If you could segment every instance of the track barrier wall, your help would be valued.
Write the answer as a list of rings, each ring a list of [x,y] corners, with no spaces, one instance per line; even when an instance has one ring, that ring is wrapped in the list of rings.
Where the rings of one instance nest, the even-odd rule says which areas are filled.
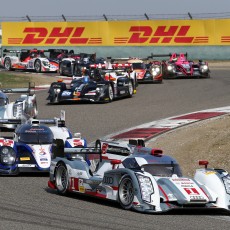
[[[100,56],[106,56],[121,57],[134,56],[145,57],[151,54],[162,54],[173,52],[188,52],[189,58],[194,59],[225,60],[230,58],[230,19],[207,19],[203,20],[168,20],[126,21],[65,22],[2,22],[2,46],[9,48],[41,48],[47,47],[58,48],[63,47],[73,49],[77,52],[87,52],[91,53],[95,52]]]

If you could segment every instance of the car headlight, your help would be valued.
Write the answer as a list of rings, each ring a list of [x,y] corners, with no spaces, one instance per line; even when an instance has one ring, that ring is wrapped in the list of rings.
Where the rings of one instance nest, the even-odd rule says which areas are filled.
[[[22,103],[17,103],[13,105],[13,116],[17,118],[20,118],[22,114],[23,110],[23,103],[21,102]]]
[[[172,65],[168,65],[167,68],[168,71],[173,71],[173,66]]]
[[[45,66],[49,66],[49,62],[45,61],[42,61],[43,65]]]
[[[13,148],[12,148],[8,146],[2,146],[0,149],[0,163],[6,165],[11,165],[15,163],[16,158],[16,154]]]
[[[158,67],[153,67],[152,70],[152,75],[155,76],[159,74],[160,72],[160,68]]]
[[[200,67],[200,71],[203,72],[207,72],[208,70],[208,66],[206,65],[201,65]]]
[[[223,179],[222,177],[224,185],[227,193],[230,195],[230,175],[226,175],[228,176],[224,176]]]
[[[100,94],[100,96],[103,96],[104,95],[104,91],[103,88],[99,87],[96,88],[96,93]]]
[[[151,196],[154,192],[154,189],[150,178],[149,177],[136,174],[137,178],[139,182],[140,187],[142,196],[142,199],[147,202],[151,202]]]
[[[60,93],[61,91],[61,89],[59,88],[55,88],[54,91],[56,94]]]

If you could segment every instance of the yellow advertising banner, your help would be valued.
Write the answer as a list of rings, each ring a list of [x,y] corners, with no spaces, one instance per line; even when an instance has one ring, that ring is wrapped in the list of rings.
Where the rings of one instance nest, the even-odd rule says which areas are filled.
[[[2,22],[2,45],[5,46],[188,46],[211,45],[230,45],[230,19],[211,19],[209,20],[158,20],[136,21],[107,21],[85,22]]]

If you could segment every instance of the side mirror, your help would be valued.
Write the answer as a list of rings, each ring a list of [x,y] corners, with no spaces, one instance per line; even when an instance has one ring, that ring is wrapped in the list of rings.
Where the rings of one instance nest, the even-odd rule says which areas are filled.
[[[114,170],[115,166],[115,165],[120,164],[121,164],[121,160],[114,159],[109,162],[114,166],[112,167]]]
[[[200,160],[199,163],[199,165],[204,165],[205,167],[206,169],[209,163],[208,161],[204,160]]]

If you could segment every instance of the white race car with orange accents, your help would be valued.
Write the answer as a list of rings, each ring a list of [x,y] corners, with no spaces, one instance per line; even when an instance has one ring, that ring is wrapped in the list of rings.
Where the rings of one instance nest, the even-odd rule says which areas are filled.
[[[38,73],[43,72],[57,72],[59,68],[59,66],[58,61],[52,60],[45,56],[45,52],[47,52],[48,51],[34,49],[28,50],[30,49],[14,50],[10,50],[4,49],[3,52],[3,56],[1,59],[1,63],[4,68],[9,71],[16,70],[27,70],[34,71]],[[49,49],[48,52],[50,52]]]
[[[207,168],[208,161],[200,161],[200,165],[205,165],[205,168],[196,170],[194,179],[182,175],[178,162],[170,156],[164,155],[161,149],[153,149],[129,144],[110,142],[97,142],[95,148],[64,148],[64,143],[60,144],[54,151],[50,169],[50,178],[48,185],[51,189],[56,189],[59,194],[65,194],[68,192],[73,192],[116,201],[125,209],[132,209],[140,212],[157,213],[180,209],[212,209],[230,211],[230,176],[226,170]],[[95,167],[91,167],[92,162],[99,162]]]

